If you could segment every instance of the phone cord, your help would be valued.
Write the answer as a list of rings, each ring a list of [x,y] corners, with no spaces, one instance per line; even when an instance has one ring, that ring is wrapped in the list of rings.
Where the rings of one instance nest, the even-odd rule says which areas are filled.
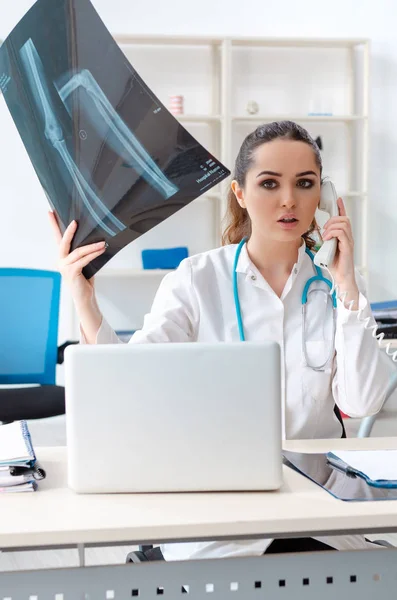
[[[380,348],[382,348],[382,342],[385,336],[383,332],[377,334],[378,325],[371,323],[373,316],[363,318],[362,315],[363,309],[358,309],[357,316],[358,321],[361,322],[366,330],[372,331],[372,335],[377,341]],[[344,292],[340,293],[338,288],[330,271],[327,267],[322,267],[329,273],[332,284],[332,287],[329,293],[331,296],[335,292],[337,297],[351,313],[353,309],[354,300],[346,303],[346,299],[348,292]],[[397,362],[397,350],[391,351],[391,342],[390,342],[383,348],[388,356],[392,358],[393,362]]]

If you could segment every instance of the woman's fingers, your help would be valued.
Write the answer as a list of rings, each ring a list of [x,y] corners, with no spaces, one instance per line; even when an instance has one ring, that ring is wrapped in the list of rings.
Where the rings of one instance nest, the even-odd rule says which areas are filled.
[[[73,279],[81,274],[83,268],[96,258],[103,254],[106,249],[107,245],[105,241],[100,242],[80,247],[70,252],[72,241],[76,232],[78,225],[75,220],[70,223],[62,236],[55,214],[49,210],[49,218],[59,245],[60,266],[60,270],[67,279]]]
[[[324,235],[336,229],[341,229],[345,231],[349,237],[353,238],[353,234],[351,226],[350,220],[346,220],[346,218],[339,217],[335,217],[334,220],[330,220],[324,228]]]
[[[327,232],[323,237],[323,240],[326,241],[333,238],[337,238],[340,242],[353,246],[355,244],[354,243],[353,239],[345,229],[334,227],[335,228],[330,228]]]
[[[99,250],[94,252],[91,252],[83,257],[78,261],[74,263],[70,267],[76,269],[76,272],[81,272],[83,268],[89,264],[89,263],[102,254],[103,254],[104,249]]]
[[[64,262],[65,265],[71,265],[77,262],[89,254],[100,252],[100,253],[104,251],[106,247],[105,241],[80,247],[76,249],[65,257]]]
[[[349,217],[345,216],[341,216],[337,217],[333,217],[327,221],[328,222],[324,225],[323,232],[322,236],[325,240],[328,233],[336,228],[339,229],[343,229],[351,240],[353,243],[353,234]]]
[[[334,216],[336,217],[331,217],[324,225],[324,229],[326,229],[331,225],[337,223],[341,224],[344,223],[350,225],[350,218],[347,216]]]
[[[77,228],[77,221],[72,221],[67,228],[61,240],[59,245],[60,257],[62,259],[66,258],[69,255],[70,251],[71,244]]]
[[[337,204],[338,208],[339,216],[335,216],[330,218],[324,225],[324,229],[326,229],[330,224],[338,222],[346,222],[350,223],[350,220],[347,214],[346,210],[345,205],[342,198],[340,196],[337,200]]]
[[[339,215],[342,216],[346,216],[347,214],[343,200],[340,196],[337,201],[337,203],[339,211]]]

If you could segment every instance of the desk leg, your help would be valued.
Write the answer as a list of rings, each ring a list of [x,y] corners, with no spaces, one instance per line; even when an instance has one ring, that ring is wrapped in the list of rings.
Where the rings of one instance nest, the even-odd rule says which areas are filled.
[[[84,544],[78,544],[77,547],[79,558],[79,565],[80,567],[84,567],[85,565],[85,548]]]

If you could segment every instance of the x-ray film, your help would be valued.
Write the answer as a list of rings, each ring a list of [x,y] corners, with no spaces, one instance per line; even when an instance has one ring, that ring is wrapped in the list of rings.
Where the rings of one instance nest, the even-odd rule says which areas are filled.
[[[175,118],[148,87],[124,55],[106,28],[89,0],[38,0],[13,30],[0,48],[0,88],[50,204],[56,214],[62,233],[74,218],[79,224],[72,248],[103,240],[109,244],[106,253],[91,263],[85,270],[86,277],[91,277],[122,248],[166,219],[230,175],[229,170],[201,145]]]

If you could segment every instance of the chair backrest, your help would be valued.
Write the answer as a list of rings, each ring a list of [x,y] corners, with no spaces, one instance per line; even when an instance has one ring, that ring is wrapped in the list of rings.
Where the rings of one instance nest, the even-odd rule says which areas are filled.
[[[7,268],[0,268],[0,384],[13,384],[36,383],[46,385],[55,384],[57,357],[58,328],[61,278],[59,272],[29,269]]]

